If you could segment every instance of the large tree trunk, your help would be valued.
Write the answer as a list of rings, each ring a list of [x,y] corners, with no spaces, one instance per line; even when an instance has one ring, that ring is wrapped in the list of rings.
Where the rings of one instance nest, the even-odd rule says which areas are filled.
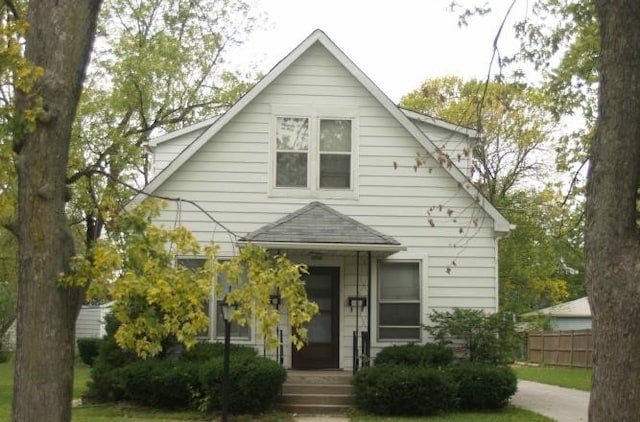
[[[640,414],[640,247],[638,224],[637,195],[640,178],[640,2],[636,0],[597,0],[597,11],[600,24],[601,40],[599,116],[598,127],[591,151],[591,160],[587,191],[587,215],[585,233],[588,289],[593,318],[595,364],[589,414],[590,421],[637,421]]]
[[[28,131],[17,139],[19,190],[19,280],[16,359],[14,382],[13,420],[17,422],[34,421],[70,421],[73,377],[75,321],[82,301],[83,289],[65,287],[58,284],[59,275],[67,271],[74,249],[65,214],[65,185],[71,129],[94,36],[100,0],[60,0],[55,1],[30,1],[28,19],[30,27],[26,40],[25,55],[32,63],[45,69],[45,74],[32,92],[43,100],[44,114],[34,131]],[[33,105],[32,98],[17,92],[17,110],[20,114]]]

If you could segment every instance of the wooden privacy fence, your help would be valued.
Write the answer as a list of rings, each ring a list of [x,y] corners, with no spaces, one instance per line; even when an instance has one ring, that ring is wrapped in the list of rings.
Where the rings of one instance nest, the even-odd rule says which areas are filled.
[[[528,362],[556,366],[591,368],[592,366],[593,347],[591,330],[581,330],[577,331],[543,332],[528,334]]]

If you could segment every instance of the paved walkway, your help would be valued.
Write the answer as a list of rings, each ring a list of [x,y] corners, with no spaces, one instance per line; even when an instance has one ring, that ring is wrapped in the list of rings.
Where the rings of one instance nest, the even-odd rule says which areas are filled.
[[[518,392],[512,397],[511,402],[514,405],[543,415],[553,419],[559,422],[587,422],[588,418],[588,411],[589,393],[584,391],[560,387],[528,381],[518,380]],[[308,416],[298,415],[294,417],[296,422],[348,422],[350,419],[344,416],[322,415],[312,415]]]
[[[588,413],[589,393],[584,391],[560,387],[528,381],[518,380],[518,392],[511,398],[511,403],[519,407],[524,408],[554,419],[559,422],[586,422],[588,419]]]

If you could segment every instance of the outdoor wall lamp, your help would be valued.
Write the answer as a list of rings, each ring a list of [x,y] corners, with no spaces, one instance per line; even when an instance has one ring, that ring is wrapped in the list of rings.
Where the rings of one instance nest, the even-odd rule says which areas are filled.
[[[278,310],[281,303],[281,296],[278,289],[275,294],[271,294],[270,297],[270,304],[277,310]]]
[[[349,296],[347,299],[347,303],[350,308],[352,312],[355,306],[357,310],[361,310],[364,309],[367,305],[367,298],[363,296]]]

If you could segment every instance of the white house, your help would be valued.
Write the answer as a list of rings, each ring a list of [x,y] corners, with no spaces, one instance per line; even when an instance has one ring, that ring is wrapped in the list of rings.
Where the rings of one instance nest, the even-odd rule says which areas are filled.
[[[144,193],[193,201],[199,206],[174,200],[156,221],[171,227],[178,222],[188,227],[204,245],[212,241],[221,246],[221,257],[230,257],[246,242],[258,243],[271,250],[285,252],[292,260],[309,264],[311,274],[306,278],[308,296],[320,306],[320,313],[309,325],[309,344],[297,353],[288,342],[289,328],[283,316],[280,327],[284,344],[276,355],[287,368],[353,368],[362,355],[372,356],[384,346],[412,342],[423,343],[429,340],[422,327],[431,311],[465,307],[496,311],[498,307],[498,240],[509,232],[510,224],[474,187],[467,176],[471,160],[468,153],[479,135],[472,130],[399,108],[320,30],[315,30],[225,114],[151,140],[155,174]],[[262,353],[262,340],[252,327],[234,327],[233,342],[255,346]],[[219,313],[211,306],[210,340],[220,339],[223,333]],[[140,193],[133,204],[146,196]]]

